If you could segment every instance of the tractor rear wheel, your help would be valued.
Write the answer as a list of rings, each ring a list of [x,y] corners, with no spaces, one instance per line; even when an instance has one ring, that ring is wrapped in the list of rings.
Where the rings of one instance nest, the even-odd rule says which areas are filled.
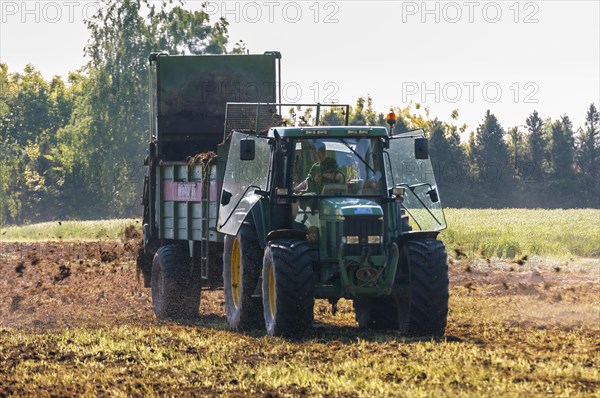
[[[299,336],[312,327],[314,316],[314,273],[312,267],[312,258],[309,245],[306,241],[278,240],[268,244],[263,257],[262,292],[265,325],[268,334],[272,336],[285,336],[290,337]]]
[[[201,289],[199,276],[191,273],[191,260],[183,245],[169,244],[159,248],[154,257],[152,266],[151,281],[153,309],[158,319],[192,319],[198,316]]]
[[[232,330],[245,330],[253,328],[261,328],[264,324],[261,298],[252,297],[260,278],[263,251],[260,247],[256,231],[252,224],[244,223],[236,236],[226,235],[224,241],[223,268],[223,282],[226,312],[229,325]]]
[[[442,242],[434,239],[409,240],[404,245],[402,252],[401,261],[407,265],[406,269],[408,273],[408,286],[406,282],[406,276],[398,272],[396,282],[399,292],[392,296],[377,298],[358,298],[354,299],[356,318],[360,328],[371,329],[397,329],[404,335],[412,337],[430,337],[439,338],[444,335],[447,320],[448,306],[448,271],[446,251]]]

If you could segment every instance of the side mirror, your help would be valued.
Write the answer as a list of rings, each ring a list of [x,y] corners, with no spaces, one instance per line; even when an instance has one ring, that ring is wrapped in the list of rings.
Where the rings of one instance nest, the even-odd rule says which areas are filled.
[[[227,206],[230,202],[233,195],[232,194],[232,193],[226,190],[223,190],[221,199],[220,204],[223,206]]]
[[[256,159],[255,158],[255,141],[251,139],[242,139],[240,142],[240,160],[247,161]]]
[[[427,138],[416,138],[414,141],[415,148],[414,146],[415,158],[417,159],[421,159],[421,160],[430,158],[429,157],[428,145],[428,141]]]
[[[432,203],[436,203],[439,202],[439,196],[436,188],[431,188],[427,193],[429,196]]]

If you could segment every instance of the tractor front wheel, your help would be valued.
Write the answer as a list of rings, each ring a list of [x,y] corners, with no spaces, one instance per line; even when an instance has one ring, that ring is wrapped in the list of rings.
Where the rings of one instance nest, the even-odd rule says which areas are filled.
[[[403,294],[397,296],[399,329],[401,333],[408,336],[440,338],[444,335],[447,321],[449,294],[449,285],[447,255],[443,243],[435,239],[419,239],[405,242],[405,248],[408,260],[409,280],[408,290]]]
[[[263,258],[262,287],[262,294],[265,325],[268,334],[272,336],[284,336],[289,337],[300,336],[312,327],[314,316],[313,312],[314,306],[314,273],[312,267],[312,258],[309,245],[306,241],[282,240],[268,242]]]

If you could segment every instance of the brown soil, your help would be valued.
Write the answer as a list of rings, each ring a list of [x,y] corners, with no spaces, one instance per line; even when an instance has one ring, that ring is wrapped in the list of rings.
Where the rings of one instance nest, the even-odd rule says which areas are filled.
[[[136,234],[127,234],[122,241],[72,242],[0,243],[0,334],[3,326],[40,333],[79,327],[89,328],[116,325],[154,325],[158,324],[152,311],[150,289],[144,288],[141,277],[137,277],[135,261],[139,238]],[[473,326],[467,322],[453,322],[452,313],[457,307],[462,312],[467,304],[477,314],[477,305],[481,306],[481,316],[497,317],[499,323],[513,322],[526,328],[555,327],[566,328],[580,327],[596,331],[600,325],[600,310],[598,302],[600,295],[600,262],[596,259],[563,260],[523,259],[514,262],[487,260],[468,261],[464,259],[450,258],[451,297],[450,302],[450,316],[447,332],[449,341],[468,340]],[[342,316],[332,316],[330,303],[318,299],[315,308],[316,323],[312,338],[331,334],[337,339],[353,339],[366,336],[356,328],[352,315],[352,304],[348,301],[340,301],[339,310]],[[210,327],[216,323],[225,328],[224,301],[220,290],[204,290],[202,294],[201,312],[203,317],[202,325]],[[37,353],[31,347],[24,346],[18,353],[19,361]],[[75,392],[63,391],[66,396]]]
[[[124,323],[135,321],[154,322],[149,289],[144,288],[141,278],[137,276],[135,259],[138,248],[138,235],[126,233],[124,241],[7,243],[0,244],[0,326],[43,329],[71,326],[85,326],[104,325],[111,322]],[[541,322],[581,323],[598,325],[600,312],[580,311],[582,306],[594,306],[600,296],[600,263],[597,259],[555,262],[549,260],[533,259],[523,263],[488,260],[471,261],[450,258],[451,302],[454,295],[480,295],[487,298],[508,299],[513,305],[507,311],[513,311],[523,319]],[[203,291],[201,310],[202,315],[224,317],[222,291]],[[327,323],[331,315],[330,306],[326,301],[318,300],[315,313],[317,322]],[[352,311],[351,304],[340,303],[340,311]]]
[[[481,259],[473,261],[450,259],[451,303],[453,297],[465,295],[478,296],[483,300],[495,299],[495,308],[488,309],[501,311],[504,318],[509,318],[517,322],[542,326],[585,327],[600,328],[600,259],[573,258],[560,260],[544,258],[532,258],[524,257],[514,261],[503,261],[496,259]]]
[[[4,326],[43,329],[78,325],[82,323],[88,324],[130,321],[134,319],[150,319],[148,292],[142,288],[136,277],[134,257],[137,250],[136,240],[127,240],[123,242],[88,242],[84,243],[70,242],[0,243],[0,326]]]

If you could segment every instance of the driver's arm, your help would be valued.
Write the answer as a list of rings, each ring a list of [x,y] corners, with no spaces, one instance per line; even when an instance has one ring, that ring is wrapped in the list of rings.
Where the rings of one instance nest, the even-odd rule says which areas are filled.
[[[297,194],[297,192],[306,191],[308,188],[308,179],[309,177],[307,177],[307,179],[304,180],[294,187],[294,190]]]
[[[293,188],[296,193],[306,191],[309,189],[309,179],[311,179],[313,174],[317,171],[316,168],[316,164],[313,164],[310,169],[305,179]]]

